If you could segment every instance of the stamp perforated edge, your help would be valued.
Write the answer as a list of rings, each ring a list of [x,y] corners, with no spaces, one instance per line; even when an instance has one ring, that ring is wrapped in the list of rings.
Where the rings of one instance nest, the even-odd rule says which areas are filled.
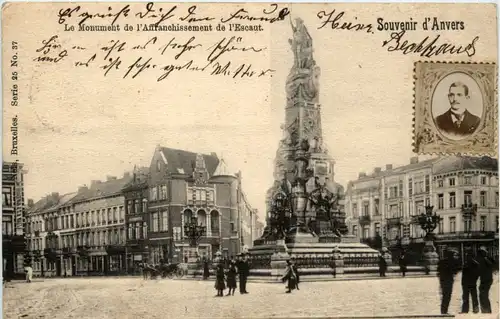
[[[498,78],[499,74],[498,69],[498,64],[495,62],[480,62],[458,61],[415,61],[413,65],[413,92],[412,115],[412,150],[415,154],[420,155],[451,156],[455,155],[458,156],[488,156],[498,158]],[[494,124],[494,141],[497,148],[492,152],[476,152],[472,149],[467,152],[426,152],[419,149],[416,140],[416,107],[417,99],[416,95],[417,75],[417,64],[469,64],[492,65],[496,66],[495,71],[495,78],[493,114],[496,121]]]

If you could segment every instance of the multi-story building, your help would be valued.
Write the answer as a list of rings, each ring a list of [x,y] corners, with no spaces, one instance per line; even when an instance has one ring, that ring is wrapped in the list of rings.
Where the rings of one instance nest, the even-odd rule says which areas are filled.
[[[149,195],[148,187],[149,173],[149,167],[145,168],[134,168],[133,174],[133,178],[122,190],[125,201],[125,221],[127,233],[126,236],[127,258],[127,270],[131,272],[138,269],[136,265],[149,257],[148,226],[149,217],[147,208]]]
[[[24,274],[24,252],[26,248],[24,233],[25,204],[24,193],[24,175],[26,172],[23,168],[23,164],[16,162],[3,162],[2,173],[2,240],[3,272],[4,278],[10,278],[16,274]]]
[[[425,213],[425,207],[431,205],[443,219],[435,231],[439,243],[448,245],[455,243],[462,247],[469,241],[480,242],[493,245],[494,232],[497,228],[496,223],[498,219],[498,196],[498,173],[497,160],[486,157],[450,157],[430,159],[421,162],[415,157],[410,160],[410,164],[395,168],[390,164],[386,165],[386,169],[375,168],[373,174],[360,173],[359,178],[348,183],[346,201],[346,205],[349,229],[351,233],[372,246],[387,246],[397,254],[403,247],[411,252],[420,251],[424,243],[424,232],[416,222],[414,216]],[[462,205],[469,205],[475,201],[478,205],[476,220],[468,221],[459,225],[463,212]]]
[[[215,153],[203,154],[157,146],[151,162],[148,181],[147,215],[147,239],[149,250],[149,262],[158,263],[161,259],[178,260],[184,262],[194,262],[200,258],[213,258],[216,252],[220,251],[227,256],[239,253],[242,249],[243,229],[250,227],[251,219],[243,217],[241,210],[244,204],[246,212],[253,212],[250,205],[242,203],[243,194],[241,183],[241,174],[235,175],[228,173],[224,161],[219,159]],[[198,244],[195,248],[190,244],[188,236],[184,232],[184,225],[194,219],[206,229],[205,233],[200,239]]]
[[[80,187],[76,193],[61,196],[57,193],[53,193],[37,202],[30,210],[28,218],[30,238],[30,249],[34,258],[34,271],[40,274],[49,275],[105,274],[126,270],[126,259],[125,244],[126,240],[124,200],[122,189],[132,178],[130,173],[125,173],[123,177],[119,179],[109,175],[106,181],[92,181],[90,187],[84,186]]]

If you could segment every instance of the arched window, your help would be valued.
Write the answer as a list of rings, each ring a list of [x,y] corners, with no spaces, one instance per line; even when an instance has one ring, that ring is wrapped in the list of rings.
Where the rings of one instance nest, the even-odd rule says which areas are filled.
[[[213,210],[210,214],[210,224],[212,236],[217,236],[219,233],[219,215],[218,211]]]
[[[203,210],[198,210],[197,215],[197,221],[198,225],[201,225],[206,227],[206,221],[207,215],[205,211]]]

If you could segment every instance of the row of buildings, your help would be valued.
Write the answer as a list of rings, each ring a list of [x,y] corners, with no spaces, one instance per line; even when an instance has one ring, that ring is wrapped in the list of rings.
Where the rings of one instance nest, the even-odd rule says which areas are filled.
[[[435,230],[437,247],[440,252],[447,246],[454,246],[462,252],[469,249],[476,251],[480,245],[488,246],[492,255],[498,255],[499,207],[498,161],[489,157],[459,157],[452,156],[419,161],[417,157],[411,158],[409,164],[399,167],[394,167],[389,163],[384,170],[378,166],[371,174],[360,173],[358,179],[348,183],[346,194],[347,223],[351,233],[370,245],[382,245],[388,247],[396,254],[403,249],[415,254],[418,260],[425,234],[414,217],[425,212],[427,206],[433,206],[433,211],[442,218]]]
[[[156,264],[163,260],[192,263],[202,258],[212,259],[218,250],[227,257],[234,255],[251,246],[254,240],[262,235],[263,226],[258,217],[257,210],[252,208],[243,192],[241,172],[234,174],[228,172],[224,161],[215,154],[201,154],[158,146],[155,150],[149,167],[137,167],[131,172],[119,177],[110,176],[104,181],[93,180],[88,186],[81,186],[74,193],[64,194],[52,193],[35,203],[29,202],[26,217],[26,243],[32,258],[35,273],[58,276],[81,274],[105,274],[133,271],[140,261]],[[190,245],[184,226],[196,216],[196,223],[206,230],[200,238],[197,246]]]

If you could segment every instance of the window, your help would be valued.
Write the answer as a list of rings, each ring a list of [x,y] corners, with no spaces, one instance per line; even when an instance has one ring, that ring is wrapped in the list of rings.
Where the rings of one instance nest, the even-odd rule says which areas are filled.
[[[128,224],[128,239],[135,239],[132,224]]]
[[[107,211],[107,221],[108,225],[110,223],[112,223],[112,213],[111,208],[108,208]]]
[[[147,234],[148,232],[147,228],[147,224],[145,221],[142,226],[143,228],[143,233],[142,231],[143,237],[143,238],[147,238]]]
[[[430,177],[431,176],[427,175],[425,177],[425,190],[427,193],[430,192]]]
[[[409,196],[410,198],[413,194],[413,182],[412,178],[410,178],[408,184],[408,188]]]
[[[157,200],[157,187],[154,187],[150,188],[150,200],[155,201]]]
[[[464,184],[467,185],[471,185],[472,183],[472,176],[465,176],[464,179]]]
[[[12,220],[10,216],[4,216],[2,219],[2,234],[6,236],[14,235],[13,234],[13,225]]]
[[[449,217],[449,221],[450,233],[455,233],[456,231],[456,217]]]
[[[187,191],[187,201],[190,202],[193,200],[193,191],[190,187]]]
[[[151,231],[154,232],[158,232],[159,230],[159,213],[157,212],[153,213],[151,215],[152,228]]]
[[[162,214],[162,228],[161,230],[165,232],[168,232],[168,220],[169,216],[168,215],[168,211],[164,211]]]
[[[219,213],[216,211],[212,211],[210,215],[210,225],[212,236],[217,236],[219,233]]]
[[[399,197],[403,197],[403,182],[401,179],[399,182]]]
[[[472,230],[472,221],[471,219],[468,219],[464,220],[464,231],[467,232],[471,232]]]
[[[480,193],[480,197],[479,206],[484,207],[486,207],[486,193],[485,191],[481,191]]]
[[[487,184],[487,180],[486,176],[481,176],[480,181],[481,185],[485,185]]]
[[[212,190],[208,190],[207,195],[207,200],[209,203],[213,203],[214,201],[214,191]]]
[[[2,190],[2,206],[5,207],[11,207],[12,205],[12,188],[8,187],[3,187]]]
[[[444,209],[444,195],[442,194],[438,194],[438,209]]]
[[[438,182],[438,187],[443,187],[444,185],[444,183],[442,179],[440,179],[436,182]]]
[[[480,231],[486,231],[486,224],[487,216],[483,216],[485,215],[481,216],[480,217]]]
[[[115,207],[113,209],[113,220],[116,224],[117,223],[119,218],[118,213],[118,209],[119,208]]]
[[[455,186],[455,178],[449,178],[449,186]]]
[[[357,237],[358,235],[358,227],[357,225],[353,225],[352,228],[352,230],[353,236]]]
[[[499,231],[499,216],[496,216],[496,233],[500,232]]]
[[[455,208],[456,206],[456,197],[455,192],[450,192],[449,195],[449,208]]]
[[[167,185],[163,185],[161,186],[160,187],[160,200],[166,200],[168,198],[167,189]]]
[[[141,239],[144,238],[141,230],[141,224],[143,223],[137,222],[135,224],[134,222],[135,231],[135,235],[137,239]]]
[[[443,219],[440,219],[438,226],[438,233],[442,234],[444,231],[444,223]]]
[[[473,205],[472,204],[472,191],[464,191],[464,205],[469,206]]]
[[[371,237],[369,235],[369,227],[367,226],[363,228],[363,238],[367,238]]]
[[[392,186],[394,187],[390,187],[389,191],[390,191],[389,197],[392,198],[398,197],[397,196],[397,186]]]
[[[425,206],[430,206],[430,198],[426,197],[428,198],[425,198]]]
[[[119,208],[119,214],[120,222],[123,222],[125,218],[124,208],[125,207],[121,206]]]
[[[156,165],[157,163],[157,171],[160,172],[161,170],[161,161],[159,160],[158,159]]]
[[[495,207],[499,207],[499,192],[496,192],[495,195]]]
[[[379,199],[377,197],[374,201],[375,216],[376,215],[380,215],[379,203]]]
[[[368,216],[369,214],[369,202],[364,202],[363,205],[363,216]]]
[[[179,241],[183,238],[181,238],[182,233],[181,231],[181,227],[173,227],[173,240],[175,241]]]
[[[353,218],[357,218],[358,216],[357,204],[355,203],[353,203],[352,206],[352,210]]]
[[[147,211],[147,200],[145,199],[143,199],[142,203],[143,209],[143,213],[146,213]]]

